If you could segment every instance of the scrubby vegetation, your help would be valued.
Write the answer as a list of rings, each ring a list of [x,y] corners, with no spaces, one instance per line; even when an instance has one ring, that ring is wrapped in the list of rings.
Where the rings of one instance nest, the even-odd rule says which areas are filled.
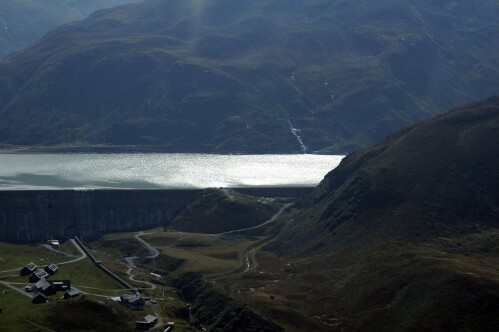
[[[263,223],[271,218],[282,206],[268,199],[261,198],[245,195],[229,189],[210,189],[202,192],[195,198],[193,202],[183,209],[175,218],[168,227],[176,230],[198,233],[219,233],[256,226]]]
[[[298,130],[309,151],[349,152],[372,143],[408,124],[465,102],[486,98],[496,92],[499,74],[497,64],[497,2],[493,0],[447,2],[443,1],[334,1],[224,0],[210,1],[148,0],[141,3],[99,12],[86,19],[54,30],[27,49],[11,57],[0,65],[0,142],[28,145],[41,144],[85,145],[90,148],[93,144],[132,145],[160,146],[163,151],[254,152],[300,152],[302,147],[292,133],[290,126]]]

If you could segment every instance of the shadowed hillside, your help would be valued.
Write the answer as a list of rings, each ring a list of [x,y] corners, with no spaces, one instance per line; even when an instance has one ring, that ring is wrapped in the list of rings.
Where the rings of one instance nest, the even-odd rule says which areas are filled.
[[[52,31],[28,49],[10,58],[0,66],[0,142],[31,145],[64,143],[162,146],[169,150],[230,152],[309,151],[343,152],[367,145],[412,122],[438,113],[454,105],[488,97],[495,93],[499,82],[497,2],[492,0],[439,2],[431,1],[328,1],[308,0],[210,1],[150,0],[140,3],[98,12],[87,19]]]
[[[219,233],[256,226],[263,223],[271,218],[279,209],[280,205],[275,203],[270,199],[256,197],[245,195],[229,189],[210,189],[199,193],[195,199],[187,206],[181,210],[167,227],[187,232],[204,233]]]
[[[109,8],[128,3],[138,2],[141,0],[46,0],[42,1],[36,0],[0,0],[0,60],[12,52],[19,51],[40,37],[49,30],[65,23],[76,20],[81,20],[97,10],[105,8]]]
[[[271,248],[292,260],[285,270],[294,277],[289,281],[266,291],[281,294],[291,301],[290,293],[302,303],[313,300],[324,304],[323,308],[309,307],[304,311],[320,320],[334,331],[496,331],[499,327],[499,182],[499,98],[495,97],[483,102],[469,105],[415,125],[389,137],[376,146],[352,154],[345,158],[337,169],[328,174],[317,189],[308,209],[282,232]],[[312,275],[314,280],[313,286],[309,283]]]
[[[389,137],[376,146],[349,155],[341,163],[339,167],[328,174],[315,191],[313,201],[314,209],[310,212],[307,225],[318,234],[308,234],[316,247],[320,248],[332,239],[326,237],[321,245],[316,244],[319,237],[347,232],[349,240],[366,235],[356,231],[360,229],[367,229],[377,236],[385,238],[403,238],[407,240],[430,239],[441,235],[456,236],[475,231],[483,227],[497,227],[499,218],[499,152],[499,97],[494,97],[484,102],[467,106],[415,125]],[[341,238],[337,236],[333,242],[335,246]]]

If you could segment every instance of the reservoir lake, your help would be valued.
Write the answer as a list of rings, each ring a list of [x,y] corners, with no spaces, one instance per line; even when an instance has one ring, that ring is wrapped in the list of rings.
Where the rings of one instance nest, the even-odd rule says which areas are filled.
[[[282,155],[225,155],[203,154],[161,154],[0,154],[0,190],[48,190],[73,189],[77,190],[96,189],[181,189],[270,187],[312,187],[317,185],[329,171],[337,167],[344,156],[338,155],[322,155],[304,154]]]

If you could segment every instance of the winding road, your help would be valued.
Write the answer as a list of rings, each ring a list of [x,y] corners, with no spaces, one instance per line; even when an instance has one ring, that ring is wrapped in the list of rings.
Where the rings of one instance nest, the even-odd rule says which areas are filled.
[[[293,205],[293,203],[289,203],[282,206],[281,209],[268,220],[256,226],[240,229],[214,234],[212,235],[226,235],[240,232],[245,231],[257,229],[265,226],[273,222],[288,208]]]
[[[267,237],[259,241],[244,249],[242,253],[242,266],[234,271],[228,273],[210,276],[207,279],[211,281],[219,280],[242,274],[256,268],[257,264],[255,253],[267,243],[273,239],[272,237]],[[284,205],[268,220],[256,226],[239,229],[215,234],[197,233],[171,232],[175,234],[186,234],[206,236],[223,236],[264,227],[278,219],[284,212],[288,208],[294,204],[290,203]],[[156,285],[150,282],[135,279],[132,273],[135,267],[135,262],[139,257],[136,256],[132,257],[127,257],[124,259],[128,267],[127,273],[129,280],[149,286],[146,288],[137,288],[140,289],[157,289]],[[140,236],[155,234],[156,232],[145,233],[141,231],[134,236],[136,240],[142,244],[149,251],[149,255],[142,258],[153,259],[159,256],[160,252]],[[71,264],[86,258],[88,256],[79,246],[74,239],[70,239],[71,243],[77,248],[81,255],[79,257],[56,264],[60,265]],[[0,281],[1,284],[32,299],[32,294],[26,292],[21,288],[16,287],[16,285],[24,285],[24,283],[17,283]],[[162,328],[163,321],[160,312],[157,311],[157,304],[151,303],[153,313],[158,318],[158,322],[151,330]],[[0,273],[15,272],[19,271],[21,268],[9,270],[1,271]],[[73,256],[75,255],[57,251],[58,253]],[[107,296],[96,294],[92,294],[98,297],[107,297]],[[230,199],[232,196],[227,190],[226,194]],[[96,288],[80,286],[81,288],[96,289]],[[83,291],[82,294],[91,294]]]
[[[136,256],[131,257],[125,257],[124,259],[126,263],[127,263],[129,267],[126,273],[127,273],[129,280],[135,282],[144,284],[150,286],[147,288],[140,288],[143,289],[156,289],[157,286],[155,284],[145,281],[138,280],[134,279],[132,272],[135,267],[135,261],[140,257]],[[142,235],[148,235],[156,233],[156,232],[145,233],[141,231],[134,236],[136,240],[143,244],[147,249],[149,251],[150,255],[143,257],[149,259],[154,259],[159,255],[159,251],[148,243],[148,242],[141,238]]]
[[[219,280],[243,274],[251,270],[256,268],[258,264],[255,256],[255,252],[258,248],[258,250],[273,239],[273,237],[268,237],[253,244],[247,248],[243,252],[243,265],[237,269],[231,272],[209,276],[206,278],[211,281]],[[268,220],[262,224],[252,227],[231,231],[218,234],[216,235],[225,235],[243,231],[251,230],[263,227],[275,221],[279,217],[280,217],[285,210],[293,205],[293,203],[289,203],[284,205],[281,209]]]

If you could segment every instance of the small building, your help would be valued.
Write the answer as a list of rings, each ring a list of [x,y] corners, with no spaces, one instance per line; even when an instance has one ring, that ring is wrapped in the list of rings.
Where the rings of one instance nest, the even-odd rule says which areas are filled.
[[[52,239],[54,240],[48,240],[47,242],[55,249],[60,247],[60,243],[59,240],[58,240]]]
[[[120,303],[126,307],[132,310],[144,310],[145,306],[145,301],[141,295],[141,294],[137,292],[138,293],[132,294],[127,294],[120,296]]]
[[[34,273],[37,269],[38,268],[37,265],[32,262],[28,264],[21,269],[20,274],[24,276],[30,275]]]
[[[38,282],[39,280],[48,278],[50,276],[47,272],[43,271],[39,271],[32,274],[29,279],[29,282],[34,283]]]
[[[48,300],[48,296],[42,293],[38,293],[32,298],[32,302],[33,304],[37,304],[46,303]]]
[[[48,282],[58,291],[67,291],[71,289],[71,281],[69,280],[49,280]]]
[[[80,292],[74,289],[70,289],[72,290],[69,290],[64,294],[64,298],[67,299],[78,297],[80,294]]]
[[[45,279],[44,278],[35,283],[35,288],[37,292],[42,293],[47,296],[54,295],[56,292],[56,288],[50,283]]]
[[[136,328],[142,330],[147,330],[151,328],[155,325],[157,324],[158,318],[154,316],[150,315],[148,315],[146,316],[141,318],[135,322],[136,324]]]
[[[52,263],[51,264],[45,267],[44,270],[46,272],[50,275],[54,275],[56,274],[58,270],[58,266],[56,264]]]

